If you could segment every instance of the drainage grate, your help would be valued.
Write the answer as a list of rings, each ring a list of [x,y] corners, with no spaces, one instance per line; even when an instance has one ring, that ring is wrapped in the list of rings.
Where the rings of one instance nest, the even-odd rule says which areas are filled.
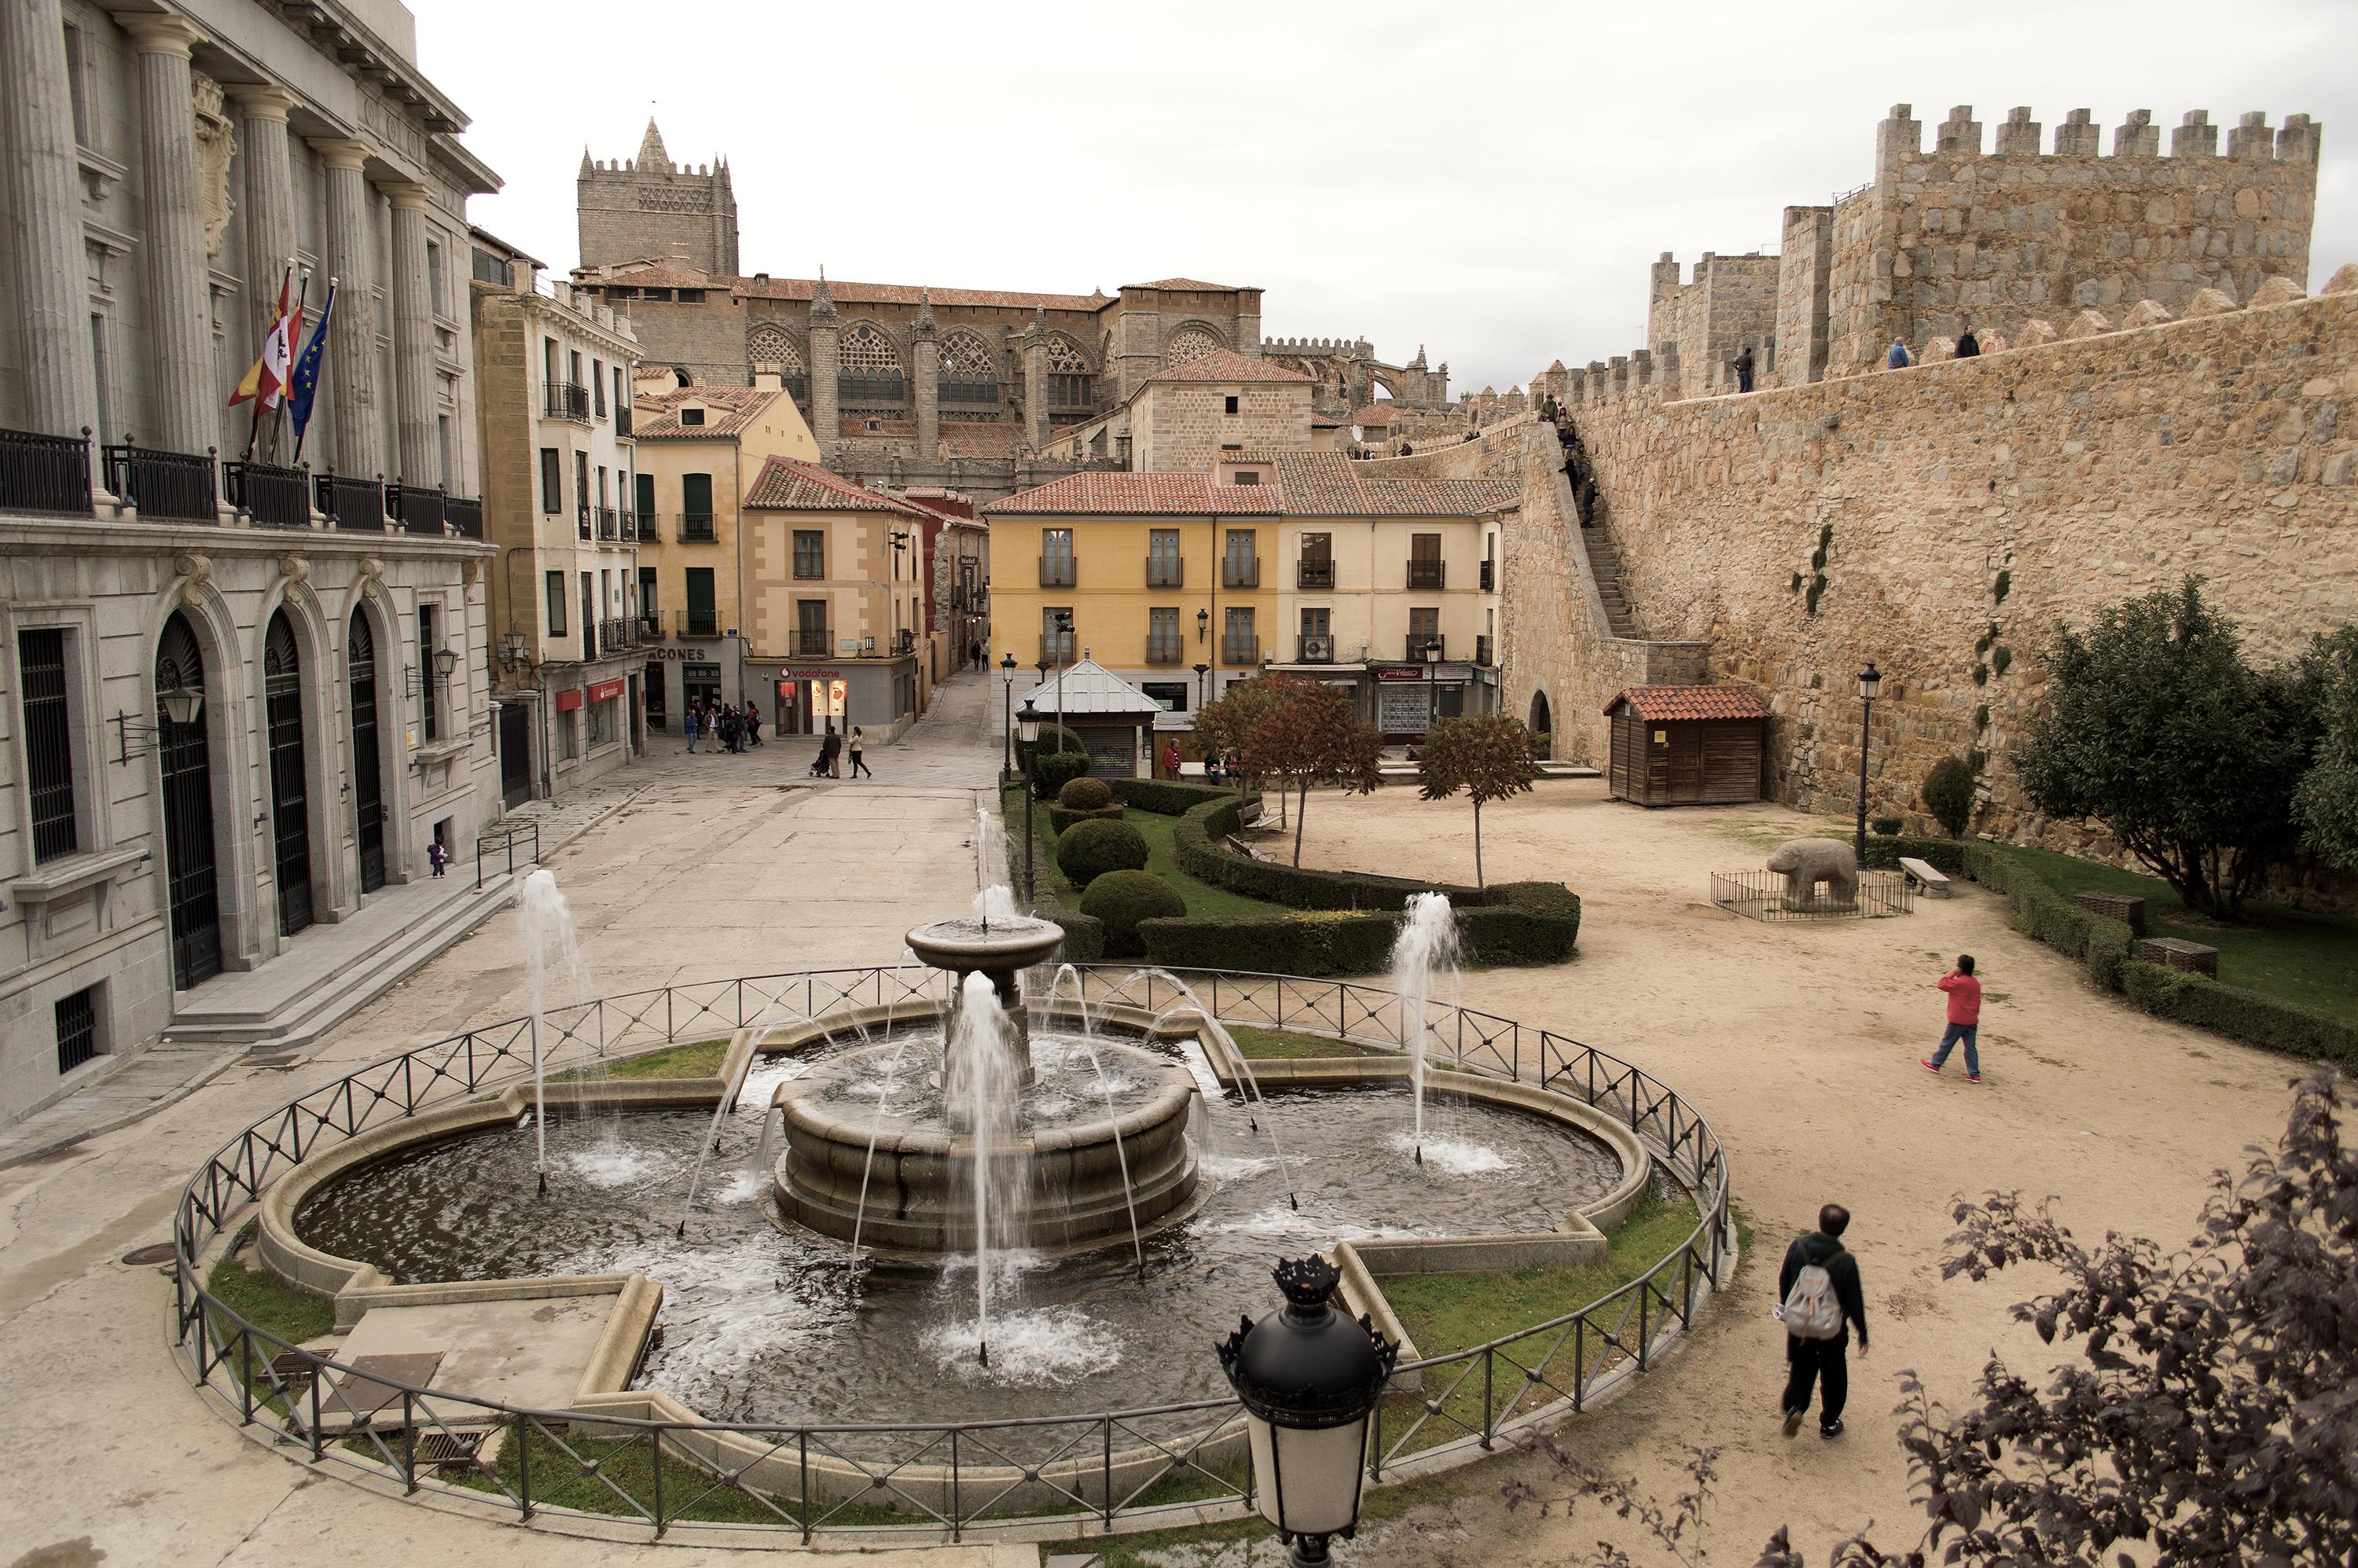
[[[480,1452],[488,1433],[480,1431],[438,1432],[422,1434],[416,1444],[416,1456],[417,1463],[440,1466],[479,1467],[481,1463]]]
[[[159,1242],[140,1247],[124,1255],[120,1260],[123,1264],[136,1267],[158,1265],[172,1261],[177,1254],[172,1242]]]

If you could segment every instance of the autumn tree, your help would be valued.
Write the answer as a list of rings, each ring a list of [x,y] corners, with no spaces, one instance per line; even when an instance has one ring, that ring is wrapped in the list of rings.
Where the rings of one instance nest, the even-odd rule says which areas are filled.
[[[1300,864],[1308,790],[1314,785],[1331,786],[1354,794],[1370,794],[1380,783],[1381,732],[1357,716],[1351,699],[1338,689],[1314,680],[1289,680],[1285,701],[1270,711],[1246,737],[1241,752],[1246,771],[1258,778],[1276,781],[1282,799],[1288,787],[1300,796],[1294,815],[1293,865]]]
[[[1243,764],[1242,774],[1236,782],[1240,794],[1255,780],[1247,750],[1252,734],[1265,720],[1293,698],[1301,688],[1316,684],[1298,676],[1271,674],[1232,683],[1218,698],[1197,708],[1192,726],[1192,735],[1206,760],[1236,754]]]
[[[1481,849],[1481,809],[1485,804],[1531,790],[1538,773],[1531,756],[1531,737],[1522,722],[1506,715],[1487,714],[1435,721],[1425,732],[1421,759],[1422,795],[1428,800],[1446,799],[1465,791],[1470,797],[1475,810],[1475,851],[1477,887],[1484,885]]]

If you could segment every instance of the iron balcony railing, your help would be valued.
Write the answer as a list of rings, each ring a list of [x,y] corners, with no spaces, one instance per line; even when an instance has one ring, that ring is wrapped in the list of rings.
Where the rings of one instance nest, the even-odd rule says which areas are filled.
[[[1057,556],[1042,556],[1039,559],[1039,586],[1043,588],[1072,588],[1076,584],[1076,558],[1070,555]]]
[[[1412,589],[1440,589],[1445,587],[1445,562],[1439,559],[1418,557],[1411,557],[1406,564],[1406,587]]]
[[[546,417],[565,419],[586,424],[590,420],[589,390],[580,384],[568,382],[551,382],[546,388],[545,413]]]
[[[1177,635],[1164,636],[1150,635],[1146,644],[1145,662],[1149,666],[1175,665],[1183,663],[1184,657],[1184,642]]]
[[[795,653],[798,657],[826,657],[835,650],[832,633],[825,628],[797,628],[795,639]]]
[[[388,515],[400,524],[401,531],[414,535],[438,535],[445,534],[447,495],[440,489],[409,485],[396,481],[385,487]]]
[[[659,610],[646,610],[638,617],[642,640],[647,642],[659,641],[663,637],[661,617]]]
[[[1221,660],[1226,665],[1242,666],[1255,665],[1260,662],[1260,651],[1256,638],[1234,638],[1224,635],[1221,646]]]
[[[712,980],[609,997],[493,1023],[366,1065],[274,1108],[215,1150],[181,1189],[172,1226],[175,1352],[219,1411],[326,1467],[532,1520],[538,1511],[652,1528],[665,1539],[735,1543],[765,1528],[784,1543],[864,1543],[880,1509],[905,1516],[895,1539],[953,1541],[986,1535],[1130,1531],[1249,1514],[1257,1498],[1240,1462],[1244,1411],[1231,1395],[1140,1409],[965,1422],[763,1423],[664,1419],[534,1408],[368,1372],[256,1325],[207,1287],[205,1259],[297,1163],[433,1110],[531,1083],[535,1071],[577,1073],[669,1044],[712,1039],[778,1016],[851,1020],[893,1008],[942,1011],[950,981],[937,971],[876,968]],[[1098,1015],[1195,1007],[1228,1023],[1293,1029],[1388,1053],[1413,1039],[1451,1069],[1560,1093],[1626,1129],[1695,1206],[1695,1225],[1643,1274],[1600,1297],[1469,1348],[1399,1365],[1374,1411],[1364,1465],[1370,1485],[1466,1464],[1628,1390],[1691,1329],[1735,1262],[1730,1169],[1719,1135],[1689,1102],[1641,1068],[1554,1032],[1438,1001],[1415,1007],[1375,986],[1258,974],[1083,965],[1076,972],[1076,998]],[[336,1390],[363,1380],[390,1393],[373,1419],[343,1427]],[[446,1455],[473,1450],[485,1429],[503,1433],[503,1455],[455,1479]]]
[[[1404,656],[1410,662],[1428,662],[1427,650],[1432,650],[1436,659],[1446,657],[1445,638],[1439,636],[1422,636],[1412,633],[1407,640]]]
[[[247,513],[255,525],[288,528],[308,528],[311,518],[310,494],[312,487],[307,470],[245,461],[233,461],[222,464],[223,491],[233,505]]]
[[[1494,640],[1492,636],[1485,634],[1476,636],[1474,662],[1477,666],[1488,667],[1494,664]]]
[[[1184,559],[1150,557],[1146,563],[1146,587],[1178,589],[1184,586]]]
[[[614,412],[614,433],[618,438],[633,438],[634,432],[633,409],[626,404],[617,404]]]
[[[379,481],[339,476],[330,472],[316,476],[314,482],[316,505],[337,531],[384,532],[386,528],[386,498],[384,486]]]
[[[1304,634],[1300,637],[1297,662],[1306,664],[1332,664],[1335,657],[1335,642],[1331,634]]]
[[[676,618],[676,635],[688,638],[710,638],[719,634],[716,610],[685,610],[678,612]]]
[[[87,431],[80,437],[59,437],[33,432],[0,429],[0,510],[92,516],[90,438]]]
[[[1044,633],[1040,639],[1040,660],[1053,666],[1072,664],[1076,658],[1076,638],[1075,633]]]
[[[635,522],[636,541],[643,543],[659,543],[659,534],[656,515],[649,511],[636,514]]]
[[[1260,578],[1260,564],[1258,557],[1226,557],[1223,560],[1223,586],[1231,589],[1258,589]]]
[[[1335,563],[1330,559],[1305,559],[1299,561],[1297,568],[1297,586],[1302,589],[1332,589],[1336,582]]]
[[[151,449],[139,449],[127,438],[124,443],[103,448],[108,489],[146,520],[210,524],[219,522],[215,459],[211,449],[201,456]]]
[[[460,537],[480,541],[483,538],[482,503],[480,498],[463,498],[450,497],[446,499],[445,507],[446,519],[452,533]]]
[[[621,511],[613,507],[599,506],[593,512],[596,537],[602,542],[620,542],[623,538]]]
[[[716,539],[715,515],[708,512],[677,514],[676,539],[682,543],[713,543]]]
[[[1496,585],[1496,562],[1491,559],[1484,559],[1479,566],[1478,589],[1482,591],[1494,591]]]

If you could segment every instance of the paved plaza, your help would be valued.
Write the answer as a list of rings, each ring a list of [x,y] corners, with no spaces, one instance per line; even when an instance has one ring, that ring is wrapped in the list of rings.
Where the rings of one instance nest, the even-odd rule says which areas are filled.
[[[1565,968],[1467,975],[1464,1001],[1553,1027],[1640,1062],[1693,1098],[1725,1136],[1755,1247],[1734,1289],[1666,1366],[1571,1435],[1584,1455],[1672,1492],[1682,1444],[1717,1444],[1725,1495],[1711,1533],[1717,1553],[1742,1562],[1779,1522],[1813,1558],[1872,1517],[1887,1545],[1914,1538],[1904,1466],[1891,1437],[1894,1374],[1913,1367],[1954,1399],[1993,1346],[2035,1370],[2052,1360],[2003,1310],[2038,1287],[2029,1277],[1944,1285],[1936,1276],[1950,1195],[2007,1186],[2057,1195],[2083,1238],[2117,1226],[2175,1241],[2189,1229],[2211,1172],[2278,1131],[2295,1065],[2137,1014],[2088,989],[2069,961],[2010,931],[2000,902],[1970,887],[1898,920],[1770,926],[1736,920],[1707,903],[1707,872],[1758,865],[1768,844],[1824,825],[1773,806],[1650,813],[1607,803],[1595,782],[1556,783],[1486,813],[1486,863],[1491,877],[1564,880],[1586,901],[1578,957]],[[522,982],[516,914],[503,911],[287,1066],[235,1065],[150,1117],[0,1174],[0,1360],[18,1442],[0,1504],[0,1565],[287,1563],[393,1551],[446,1563],[717,1563],[721,1549],[649,1547],[642,1529],[604,1545],[463,1516],[318,1474],[250,1443],[196,1399],[167,1351],[167,1277],[115,1260],[165,1236],[178,1184],[224,1136],[303,1088],[384,1054],[516,1011]],[[811,741],[788,740],[743,756],[687,756],[663,736],[616,785],[633,793],[550,861],[575,910],[597,990],[893,958],[906,926],[967,903],[976,806],[998,763],[998,687],[969,675],[901,743],[873,752],[874,782],[819,783],[805,778]],[[1836,1444],[1776,1435],[1779,1333],[1768,1319],[1775,1253],[1827,1198],[1852,1205],[1875,1350],[1855,1367],[1849,1436]],[[1495,1489],[1508,1462],[1466,1473],[1445,1496],[1375,1527],[1337,1556],[1362,1563],[1561,1561],[1596,1537],[1590,1519],[1508,1529]],[[1393,787],[1364,801],[1313,800],[1305,860],[1470,881],[1470,811]],[[1982,1088],[1917,1069],[1941,1017],[1931,982],[1957,950],[1978,954],[1989,985]],[[1028,1566],[1034,1547],[945,1548],[933,1561]]]

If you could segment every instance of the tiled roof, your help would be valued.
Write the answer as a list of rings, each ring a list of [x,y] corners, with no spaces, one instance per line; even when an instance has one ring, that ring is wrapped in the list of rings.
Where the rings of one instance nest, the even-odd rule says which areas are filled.
[[[1606,703],[1603,710],[1608,716],[1626,703],[1644,720],[1741,719],[1768,717],[1770,710],[1759,693],[1751,687],[1736,686],[1680,685],[1628,687]]]
[[[1390,401],[1375,401],[1352,412],[1347,418],[1349,423],[1364,426],[1372,425],[1389,427],[1399,412],[1399,404]]]
[[[1363,465],[1336,452],[1289,452],[1277,455],[1278,477],[1286,512],[1291,514],[1470,516],[1518,503],[1520,493],[1520,482],[1509,480],[1455,478],[1429,479],[1368,477]]]
[[[1022,700],[1034,710],[1053,718],[1061,715],[1089,716],[1151,716],[1163,711],[1160,703],[1087,656],[1023,694]]]
[[[939,438],[948,456],[962,458],[1006,458],[1011,456],[1022,439],[1021,427],[1010,422],[944,419],[938,423]],[[838,435],[845,438],[885,439],[890,438],[914,439],[916,427],[913,419],[879,418],[876,430],[869,428],[869,416],[839,416]]]
[[[705,439],[734,438],[783,394],[778,390],[719,385],[698,385],[651,395],[642,394],[634,399],[634,437],[638,439]],[[680,424],[679,409],[691,404],[706,409],[704,424],[692,426]]]
[[[1276,487],[1215,485],[1209,473],[1195,471],[1089,471],[1069,475],[987,504],[983,510],[989,515],[1050,514],[1116,515],[1275,515],[1283,509]]]
[[[743,505],[750,509],[793,510],[872,510],[894,512],[919,517],[930,515],[922,509],[886,492],[869,490],[815,463],[773,456],[767,459],[747,492]]]
[[[840,281],[827,278],[828,292],[839,308],[880,304],[918,306],[928,293],[934,308],[968,307],[1095,313],[1113,302],[1108,297],[967,289],[927,286],[903,286]],[[813,297],[816,279],[741,276],[730,280],[734,292],[742,297],[807,301]]]
[[[1152,289],[1175,291],[1229,292],[1237,291],[1236,287],[1184,277],[1172,277],[1147,283],[1125,285],[1125,288]]]
[[[1193,360],[1159,371],[1145,379],[1151,383],[1304,383],[1314,379],[1306,373],[1267,359],[1252,358],[1224,349],[1218,349]]]
[[[1339,428],[1348,421],[1340,417],[1314,412],[1311,416],[1311,424],[1314,428]]]

